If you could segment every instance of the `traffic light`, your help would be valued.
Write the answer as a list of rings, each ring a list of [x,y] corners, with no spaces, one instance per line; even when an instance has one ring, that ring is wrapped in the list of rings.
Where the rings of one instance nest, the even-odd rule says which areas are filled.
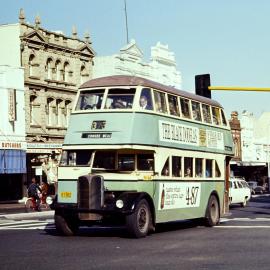
[[[201,75],[196,75],[195,78],[195,91],[196,95],[205,96],[203,97],[211,98],[211,91],[207,88],[211,85],[210,80],[210,74],[203,74]]]

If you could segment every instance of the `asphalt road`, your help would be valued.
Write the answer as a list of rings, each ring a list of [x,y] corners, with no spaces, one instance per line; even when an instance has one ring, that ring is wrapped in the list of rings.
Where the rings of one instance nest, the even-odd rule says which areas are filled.
[[[237,206],[231,208],[231,215],[223,219],[219,226],[212,228],[202,227],[193,222],[178,222],[160,225],[155,233],[143,239],[130,239],[123,228],[82,228],[78,236],[72,237],[62,237],[57,235],[54,227],[51,211],[35,217],[13,215],[13,216],[0,217],[0,270],[11,269],[30,270],[37,269],[41,270],[60,269],[70,270],[79,269],[180,269],[186,270],[191,269],[226,269],[230,270],[237,269],[253,270],[260,269],[270,270],[270,196],[260,196],[253,199],[249,206],[243,209]]]

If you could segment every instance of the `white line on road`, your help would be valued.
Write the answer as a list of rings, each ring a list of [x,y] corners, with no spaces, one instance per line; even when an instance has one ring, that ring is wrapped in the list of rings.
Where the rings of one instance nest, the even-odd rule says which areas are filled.
[[[256,228],[266,228],[270,229],[270,225],[246,225],[247,226],[243,225],[219,225],[213,228],[229,228],[227,229],[234,228],[242,228],[240,229],[245,228],[249,229]]]

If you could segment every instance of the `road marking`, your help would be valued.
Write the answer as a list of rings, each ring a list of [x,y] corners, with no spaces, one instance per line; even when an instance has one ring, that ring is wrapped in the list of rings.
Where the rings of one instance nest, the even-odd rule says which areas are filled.
[[[224,223],[232,221],[249,222],[262,222],[260,221],[266,222],[270,222],[270,218],[230,218],[232,219],[228,218],[221,218],[220,221],[222,223]]]
[[[49,229],[55,229],[54,220],[50,219],[48,220],[39,221],[33,220],[25,220],[9,222],[5,222],[0,224],[0,230],[9,230],[16,229],[21,230],[26,229],[24,230],[30,229],[28,230],[35,229],[42,229],[40,230]]]
[[[242,228],[240,229],[245,228],[249,228],[247,229],[254,228],[266,228],[270,229],[270,225],[246,225],[247,226],[243,225],[219,225],[213,228]]]

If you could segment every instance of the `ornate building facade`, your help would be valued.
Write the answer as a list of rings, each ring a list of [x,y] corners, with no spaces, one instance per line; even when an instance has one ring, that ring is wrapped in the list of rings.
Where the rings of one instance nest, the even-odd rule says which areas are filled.
[[[19,15],[19,23],[15,24],[0,25],[0,35],[1,39],[0,50],[0,64],[7,65],[13,65],[24,68],[25,104],[21,104],[25,109],[25,119],[27,150],[27,167],[28,183],[33,174],[39,175],[41,179],[45,171],[45,177],[52,176],[48,181],[54,181],[52,174],[57,170],[57,166],[49,165],[57,162],[72,108],[75,95],[80,84],[92,77],[93,58],[95,54],[92,48],[88,32],[85,35],[84,40],[79,39],[75,27],[72,30],[72,36],[69,37],[58,31],[50,31],[41,27],[41,19],[37,16],[33,25],[26,23],[24,12],[21,8]],[[42,173],[40,169],[41,165],[44,168]]]
[[[180,71],[177,70],[175,57],[173,52],[169,51],[168,45],[164,45],[159,42],[151,48],[151,58],[149,62],[144,61],[144,57],[143,53],[136,43],[135,40],[131,40],[129,44],[120,49],[119,53],[109,56],[99,56],[95,57],[95,63],[93,71],[93,78],[114,75],[132,75],[141,77],[155,81],[167,85],[175,87],[181,90],[182,79]]]

